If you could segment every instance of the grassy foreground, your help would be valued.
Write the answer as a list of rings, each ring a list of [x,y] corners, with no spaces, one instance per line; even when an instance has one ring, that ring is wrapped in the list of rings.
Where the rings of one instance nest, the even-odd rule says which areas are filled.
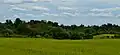
[[[13,38],[14,39],[10,38],[1,38],[0,41],[0,55],[120,55],[120,40],[118,39],[119,40],[112,39],[106,40],[108,39],[104,40],[73,40],[75,41],[71,40],[52,40],[44,39],[46,40],[42,39],[28,39],[30,38],[26,39],[28,38],[25,39]]]

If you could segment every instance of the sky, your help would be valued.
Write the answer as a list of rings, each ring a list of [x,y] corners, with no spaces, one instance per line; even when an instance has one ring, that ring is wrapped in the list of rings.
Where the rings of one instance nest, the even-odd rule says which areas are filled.
[[[61,24],[70,25],[74,24],[81,25],[79,24],[90,25],[99,25],[109,23],[116,24],[120,25],[120,0],[0,0],[0,21],[3,22],[7,19],[15,20],[13,19],[18,18],[22,18],[20,19],[25,20],[27,21],[32,19],[33,20],[46,20],[55,21]]]

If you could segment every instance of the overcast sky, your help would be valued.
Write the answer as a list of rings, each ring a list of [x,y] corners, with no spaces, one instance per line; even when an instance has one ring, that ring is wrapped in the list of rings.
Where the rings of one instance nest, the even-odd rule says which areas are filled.
[[[62,24],[75,24],[80,25],[78,24],[93,25],[99,25],[107,23],[120,24],[120,0],[0,0],[0,21],[2,21],[2,22],[6,20],[6,19],[10,19],[14,20],[16,18],[20,18],[24,20],[36,19],[37,20],[49,20],[56,21]]]

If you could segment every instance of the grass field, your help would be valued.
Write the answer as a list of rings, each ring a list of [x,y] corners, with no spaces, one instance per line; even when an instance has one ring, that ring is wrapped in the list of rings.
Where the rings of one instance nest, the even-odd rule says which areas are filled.
[[[9,38],[1,38],[0,41],[0,55],[120,55],[120,40],[118,39],[108,39],[104,40],[106,39],[102,40],[58,40],[42,39],[33,39],[27,38],[29,39],[25,38],[27,39],[23,38],[24,39],[20,38],[22,39],[16,38],[11,39]]]
[[[105,37],[110,36],[108,37],[115,36],[117,34],[100,34],[102,35],[97,35],[93,36],[93,39],[100,39],[102,36],[104,40],[105,38],[107,39],[109,39]]]

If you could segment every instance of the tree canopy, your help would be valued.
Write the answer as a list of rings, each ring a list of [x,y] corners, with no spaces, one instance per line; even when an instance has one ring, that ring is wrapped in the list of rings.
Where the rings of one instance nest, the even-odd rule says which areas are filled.
[[[50,38],[59,39],[92,39],[94,35],[105,34],[118,34],[117,37],[118,39],[120,32],[120,26],[118,25],[109,23],[101,25],[101,26],[94,25],[90,26],[86,26],[82,24],[78,25],[80,26],[73,24],[75,25],[68,25],[60,24],[60,26],[58,22],[47,21],[45,20],[31,20],[27,22],[23,20],[19,19],[21,18],[16,18],[15,21],[8,20],[7,19],[5,23],[0,23],[0,31],[1,29],[0,33],[1,35],[10,36],[14,34],[15,35],[21,35],[23,36],[35,38],[40,37]]]

